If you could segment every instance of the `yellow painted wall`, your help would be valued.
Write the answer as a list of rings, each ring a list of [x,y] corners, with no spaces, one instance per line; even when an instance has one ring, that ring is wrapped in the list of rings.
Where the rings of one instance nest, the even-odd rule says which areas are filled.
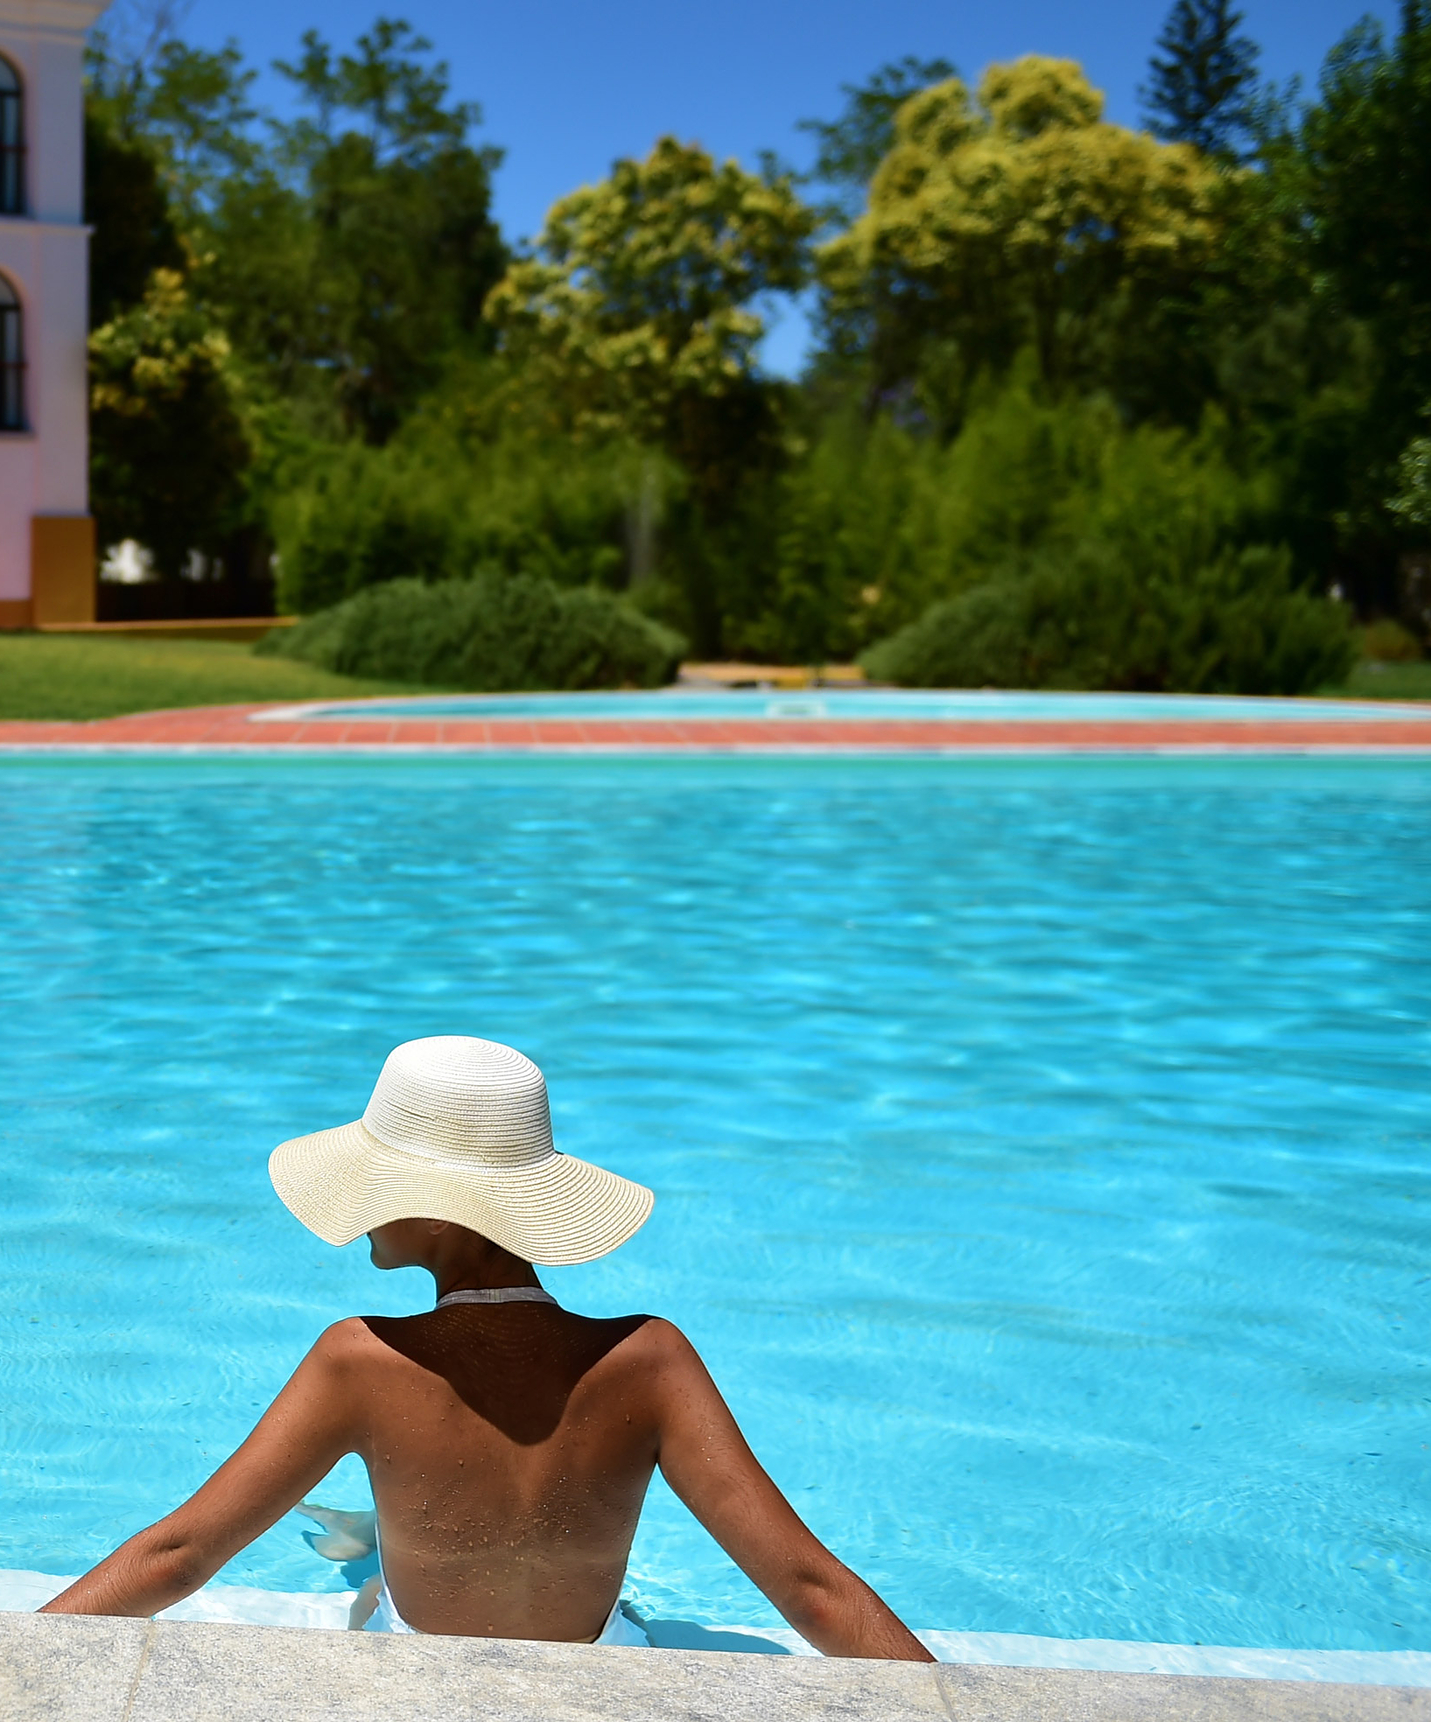
[[[33,516],[31,523],[31,587],[32,625],[37,627],[57,624],[94,622],[96,610],[96,554],[95,525],[91,516]]]

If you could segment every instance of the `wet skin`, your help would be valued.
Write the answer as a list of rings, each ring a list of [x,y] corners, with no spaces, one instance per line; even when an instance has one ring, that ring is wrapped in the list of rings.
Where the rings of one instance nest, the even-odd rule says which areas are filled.
[[[692,1346],[670,1322],[640,1315],[598,1322],[545,1304],[454,1305],[408,1318],[351,1318],[325,1331],[243,1446],[186,1504],[128,1542],[49,1605],[46,1611],[147,1616],[190,1593],[309,1492],[345,1453],[359,1453],[371,1476],[388,1586],[399,1612],[420,1632],[574,1641],[594,1639],[618,1597],[644,1496],[657,1465],[676,1493],[798,1631],[825,1654],[931,1660],[884,1603],[812,1535],[758,1464]],[[427,1266],[440,1291],[538,1283],[533,1269],[478,1235],[439,1221],[406,1219],[370,1234],[377,1267]]]

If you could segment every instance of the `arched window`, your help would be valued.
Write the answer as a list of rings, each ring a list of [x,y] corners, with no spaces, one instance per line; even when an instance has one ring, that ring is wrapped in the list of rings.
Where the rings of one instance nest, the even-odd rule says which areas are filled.
[[[0,274],[0,430],[22,430],[26,428],[25,407],[25,371],[22,310],[18,296],[10,282]]]
[[[0,215],[19,215],[25,213],[25,146],[22,84],[17,69],[0,55]]]

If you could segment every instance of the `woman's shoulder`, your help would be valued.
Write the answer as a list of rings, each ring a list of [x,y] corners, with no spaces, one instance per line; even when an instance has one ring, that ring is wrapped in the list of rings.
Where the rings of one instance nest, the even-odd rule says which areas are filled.
[[[365,1361],[385,1349],[378,1330],[382,1323],[391,1323],[395,1318],[355,1315],[335,1321],[321,1333],[311,1349],[310,1356],[314,1359],[334,1366]]]
[[[620,1337],[611,1354],[646,1368],[657,1366],[665,1369],[700,1366],[699,1356],[691,1342],[676,1324],[665,1318],[649,1314],[637,1314],[615,1319],[608,1325],[625,1327],[627,1331]]]

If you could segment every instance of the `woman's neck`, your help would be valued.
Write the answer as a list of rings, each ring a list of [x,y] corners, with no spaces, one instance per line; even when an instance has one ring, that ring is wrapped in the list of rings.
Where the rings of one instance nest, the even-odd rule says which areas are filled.
[[[454,1291],[487,1290],[520,1286],[539,1287],[540,1283],[533,1266],[486,1240],[463,1240],[464,1247],[441,1256],[427,1265],[435,1281],[436,1296],[443,1297]]]

